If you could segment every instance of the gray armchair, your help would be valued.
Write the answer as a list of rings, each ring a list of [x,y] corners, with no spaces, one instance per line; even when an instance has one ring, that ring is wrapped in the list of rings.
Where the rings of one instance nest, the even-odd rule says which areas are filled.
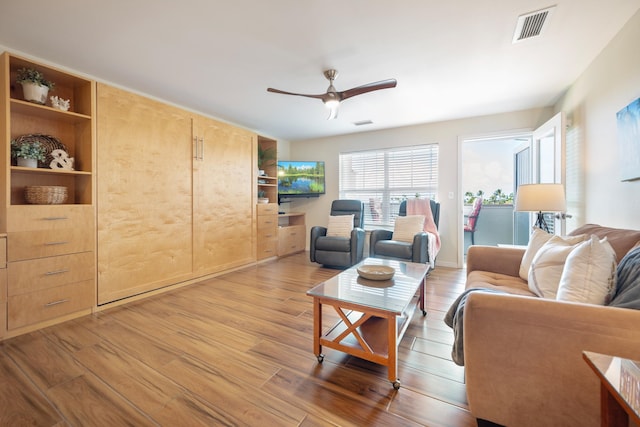
[[[432,261],[428,252],[428,234],[424,232],[419,233],[414,236],[413,243],[402,242],[393,240],[393,232],[386,230],[372,230],[370,237],[369,257],[396,259],[401,260],[418,263],[426,263]],[[440,204],[430,199],[430,206],[433,216],[434,221],[437,227],[439,223]],[[406,216],[406,200],[400,203],[399,216]]]
[[[333,200],[330,215],[334,216],[354,214],[354,227],[349,238],[343,237],[327,236],[327,227],[315,226],[311,227],[310,248],[310,260],[324,265],[329,267],[340,268],[344,268],[349,267],[359,262],[363,259],[365,236],[365,232],[363,228],[364,212],[364,207],[362,202],[358,200]]]

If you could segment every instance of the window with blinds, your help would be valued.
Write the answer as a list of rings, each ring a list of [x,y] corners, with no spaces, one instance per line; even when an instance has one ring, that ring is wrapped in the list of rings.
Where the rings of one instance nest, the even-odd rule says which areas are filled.
[[[339,161],[340,165],[339,194],[341,199],[357,199],[363,201],[365,208],[364,225],[375,225],[392,226],[395,222],[395,218],[398,214],[400,202],[408,197],[434,198],[437,192],[438,182],[438,160],[439,148],[438,144],[423,145],[346,153],[340,154]]]

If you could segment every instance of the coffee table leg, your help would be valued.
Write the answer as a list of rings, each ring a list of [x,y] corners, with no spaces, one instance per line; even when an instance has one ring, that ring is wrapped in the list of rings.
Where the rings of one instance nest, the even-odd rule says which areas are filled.
[[[419,289],[420,298],[419,296],[420,305],[420,309],[425,317],[427,313],[425,308],[426,292],[426,278],[427,278],[426,274],[423,280],[422,279]]]
[[[397,355],[397,319],[395,315],[387,317],[388,322],[388,377],[393,386],[397,391],[400,387],[400,382],[397,376],[397,364],[398,360]]]
[[[314,314],[314,353],[316,356],[319,363],[323,363],[324,356],[322,353],[322,347],[320,343],[321,336],[322,332],[322,305],[319,298],[314,298],[314,306],[313,310]]]

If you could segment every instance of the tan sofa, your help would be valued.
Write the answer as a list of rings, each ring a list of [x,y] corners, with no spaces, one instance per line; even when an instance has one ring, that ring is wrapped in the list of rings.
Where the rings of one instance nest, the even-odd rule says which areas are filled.
[[[640,360],[640,310],[572,303],[538,298],[528,290],[527,282],[519,278],[519,266],[524,253],[522,249],[481,246],[473,246],[468,250],[466,288],[489,288],[509,292],[505,294],[473,292],[467,299],[463,318],[465,371],[469,408],[480,426],[496,424],[513,427],[542,426],[600,426],[600,382],[581,357],[584,350]],[[640,239],[640,231],[616,229],[587,224],[571,233],[575,235],[585,233],[608,237],[619,261]]]

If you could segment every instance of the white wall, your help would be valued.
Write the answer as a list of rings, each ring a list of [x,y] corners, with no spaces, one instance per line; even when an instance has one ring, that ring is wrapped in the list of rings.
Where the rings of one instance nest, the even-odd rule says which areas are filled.
[[[640,56],[637,51],[640,40],[640,12],[637,12],[620,32],[579,78],[556,106],[556,110],[565,112],[571,123],[566,136],[579,146],[581,160],[580,199],[583,203],[579,212],[583,223],[594,223],[616,227],[640,229],[640,221],[637,216],[640,211],[640,181],[630,182],[621,182],[618,171],[619,162],[616,128],[616,112],[640,96]]]
[[[338,162],[339,153],[371,149],[432,143],[440,143],[439,190],[436,200],[441,203],[440,230],[442,245],[438,258],[438,265],[455,267],[463,265],[458,256],[458,246],[462,239],[461,212],[462,208],[459,184],[461,175],[459,169],[459,138],[464,137],[502,133],[516,130],[533,129],[545,122],[553,113],[552,108],[520,111],[509,113],[434,123],[310,140],[291,142],[289,146],[289,160],[324,160],[326,164],[326,194],[317,198],[297,200],[291,203],[290,210],[307,212],[306,221],[308,230],[313,225],[327,225],[331,201],[338,198],[338,181],[339,177]],[[453,198],[449,199],[449,193],[453,193]]]

